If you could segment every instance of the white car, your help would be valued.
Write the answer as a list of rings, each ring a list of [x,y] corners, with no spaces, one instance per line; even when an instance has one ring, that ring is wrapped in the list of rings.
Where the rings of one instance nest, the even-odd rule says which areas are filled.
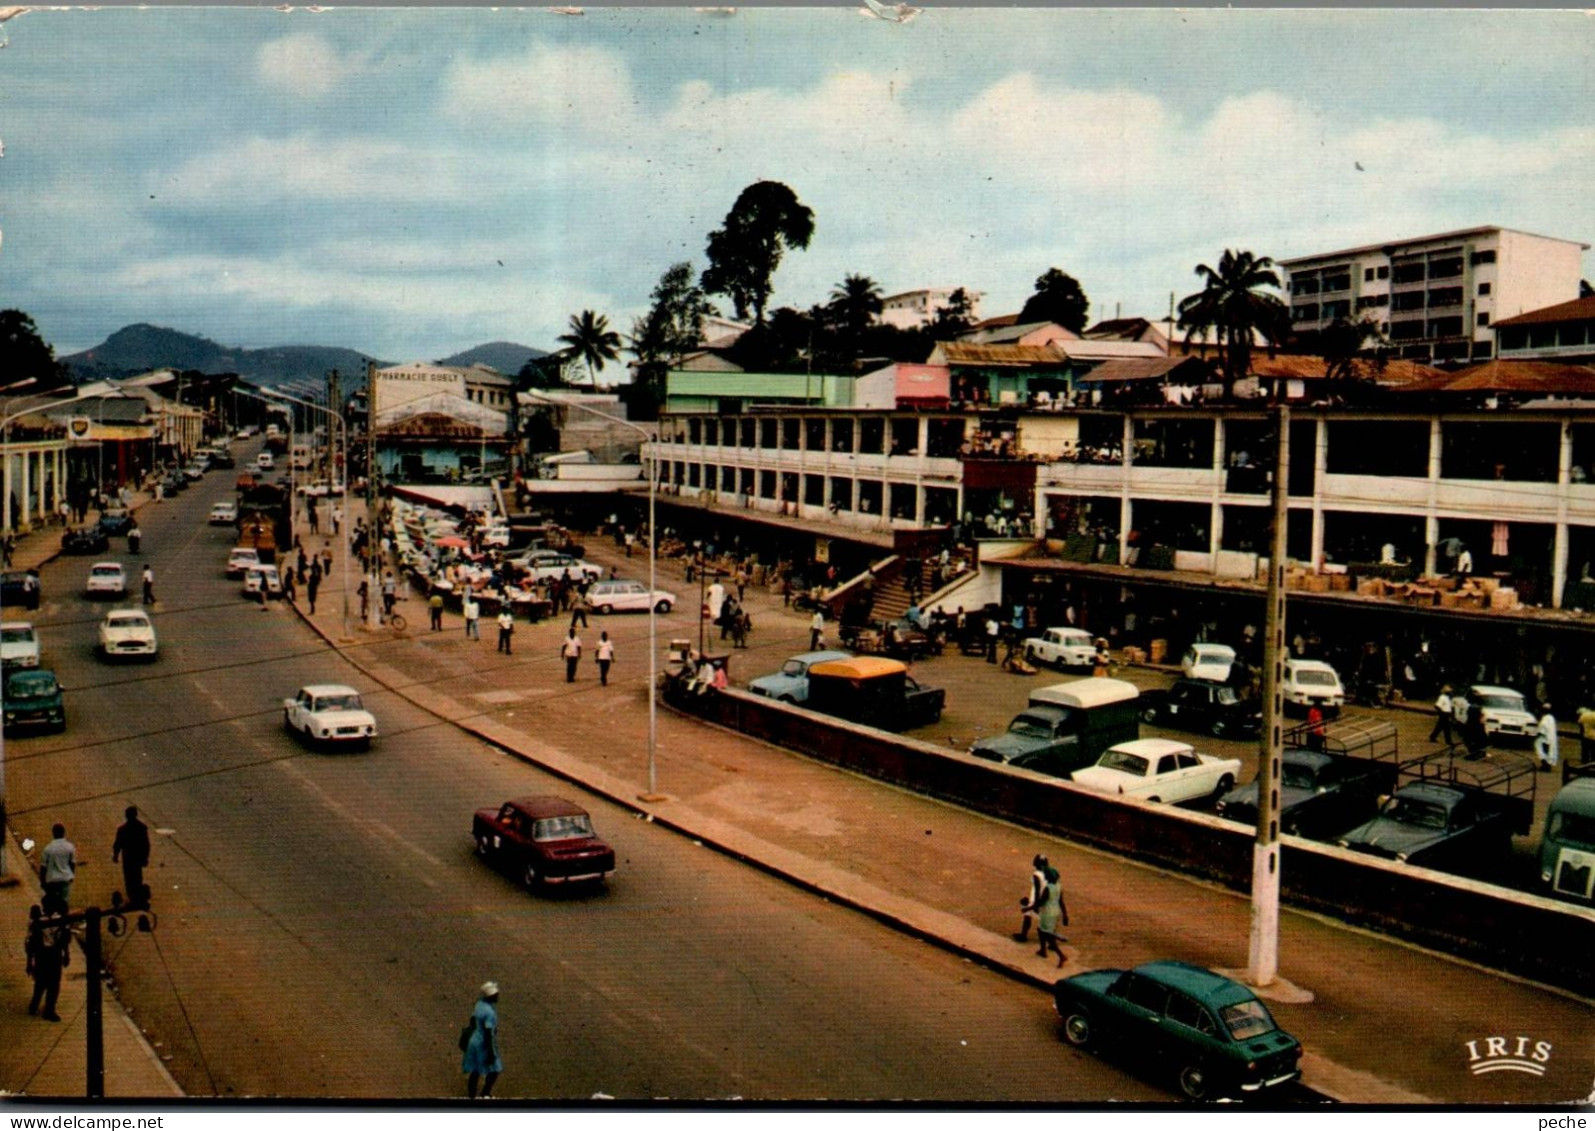
[[[319,479],[297,486],[297,493],[303,496],[312,497],[342,496],[344,492],[343,486],[339,483]]]
[[[98,651],[101,657],[108,659],[127,656],[135,656],[154,659],[159,651],[155,629],[148,615],[139,609],[117,609],[108,612],[99,627]]]
[[[257,597],[264,585],[268,598],[277,598],[283,596],[283,588],[278,569],[275,565],[265,564],[257,564],[246,569],[244,577],[243,592],[246,596]]]
[[[229,501],[214,503],[209,513],[208,521],[210,525],[232,526],[236,524],[238,512],[236,503]]]
[[[493,525],[486,528],[482,536],[482,546],[489,548],[505,548],[509,546],[511,535],[510,527],[506,525]]]
[[[127,589],[126,577],[122,564],[115,562],[99,562],[91,566],[86,586],[86,593],[90,596],[125,596]]]
[[[274,457],[269,451],[263,451],[258,454],[256,458],[256,465],[259,470],[273,470],[275,466]]]
[[[1216,682],[1226,682],[1236,658],[1235,650],[1230,646],[1211,643],[1197,643],[1186,650],[1181,662],[1182,673],[1188,678]]]
[[[0,626],[0,666],[6,669],[17,668],[37,668],[40,664],[41,649],[37,634],[32,624],[24,622],[7,622]]]
[[[242,577],[250,568],[261,565],[258,552],[255,548],[239,546],[231,550],[226,564],[226,574],[230,577]]]
[[[1494,685],[1473,685],[1467,690],[1466,699],[1468,703],[1478,705],[1484,730],[1489,737],[1525,740],[1533,738],[1537,731],[1537,719],[1527,708],[1524,695],[1512,689]]]
[[[364,747],[369,745],[377,734],[374,716],[364,709],[360,694],[353,688],[343,685],[326,684],[303,686],[293,698],[283,700],[284,727],[309,742],[350,743]]]
[[[1287,709],[1302,715],[1312,706],[1319,706],[1327,717],[1336,715],[1345,703],[1345,690],[1338,674],[1329,664],[1317,660],[1289,658],[1283,664],[1282,693]]]
[[[529,557],[523,560],[533,576],[537,580],[554,580],[568,573],[571,578],[578,580],[584,576],[589,580],[596,580],[603,577],[604,572],[603,568],[587,561],[562,554],[545,554],[540,557]]]
[[[677,601],[675,593],[658,590],[650,590],[642,582],[629,580],[607,580],[597,582],[588,589],[587,597],[596,612],[607,615],[614,612],[647,611],[651,608],[660,613],[668,613]]]
[[[1047,628],[1042,636],[1024,639],[1024,653],[1028,662],[1034,665],[1046,664],[1062,668],[1089,668],[1094,666],[1096,653],[1094,638],[1085,630],[1071,627]]]
[[[190,481],[197,481],[203,478],[205,472],[208,468],[208,463],[202,462],[197,459],[181,469],[181,473]]]
[[[1097,792],[1137,797],[1149,801],[1172,803],[1222,796],[1234,787],[1241,768],[1241,761],[1197,753],[1189,744],[1173,740],[1153,738],[1136,740],[1115,745],[1103,753],[1095,765],[1074,772],[1071,781]]]

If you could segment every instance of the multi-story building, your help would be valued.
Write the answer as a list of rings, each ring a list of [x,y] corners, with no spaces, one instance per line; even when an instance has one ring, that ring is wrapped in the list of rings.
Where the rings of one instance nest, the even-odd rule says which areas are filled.
[[[1595,361],[1595,296],[1587,296],[1497,321],[1498,354],[1503,360],[1538,359],[1583,362]]]
[[[934,320],[939,312],[948,307],[952,295],[961,288],[940,287],[936,288],[923,288],[886,296],[882,301],[881,322],[902,329],[914,329],[928,324]],[[963,289],[969,301],[969,316],[971,320],[979,320],[980,292]]]
[[[1578,297],[1582,252],[1591,245],[1498,227],[1486,226],[1281,260],[1295,332],[1319,331],[1340,318],[1375,321],[1402,357],[1434,362],[1464,362],[1495,357],[1494,322]]]

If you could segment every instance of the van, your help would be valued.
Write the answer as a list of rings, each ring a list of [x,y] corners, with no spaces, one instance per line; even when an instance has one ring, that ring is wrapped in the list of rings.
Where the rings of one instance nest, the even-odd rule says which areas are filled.
[[[1339,676],[1329,664],[1318,660],[1291,658],[1284,661],[1282,691],[1286,712],[1303,716],[1311,706],[1319,706],[1326,717],[1337,716],[1345,701],[1345,690]]]
[[[969,750],[974,756],[1066,778],[1075,770],[1094,764],[1108,747],[1139,738],[1139,689],[1126,681],[1100,677],[1075,680],[1039,688],[1030,695],[1027,710],[1013,718],[1006,733],[980,740]]]
[[[1595,891],[1591,888],[1595,877],[1595,778],[1581,778],[1568,784],[1552,800],[1546,814],[1540,850],[1540,877],[1549,895],[1588,904],[1595,903]]]
[[[901,731],[939,721],[945,704],[945,690],[922,686],[908,674],[906,665],[896,660],[865,656],[815,663],[808,668],[808,708],[855,722],[888,730]]]
[[[290,460],[291,466],[294,470],[310,470],[313,465],[313,453],[310,445],[300,443],[293,446]]]

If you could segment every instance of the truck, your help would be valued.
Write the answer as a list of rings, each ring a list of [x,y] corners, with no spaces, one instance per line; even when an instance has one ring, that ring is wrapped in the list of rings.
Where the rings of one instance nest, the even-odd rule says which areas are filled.
[[[1402,766],[1397,729],[1393,723],[1363,715],[1325,723],[1319,736],[1306,724],[1286,732],[1277,813],[1282,833],[1326,841],[1369,821],[1379,810],[1380,800],[1394,789]],[[1231,791],[1220,798],[1215,809],[1221,817],[1249,825],[1256,824],[1258,784],[1254,781]]]
[[[1459,746],[1452,746],[1401,767],[1398,786],[1371,820],[1338,838],[1339,847],[1400,862],[1460,874],[1497,874],[1509,864],[1512,836],[1527,834],[1532,826],[1538,768],[1533,758],[1500,752],[1483,761],[1458,755]]]
[[[1119,743],[1139,738],[1139,689],[1126,681],[1096,676],[1039,688],[1030,695],[1027,708],[1013,719],[1004,733],[976,741],[968,752],[974,756],[1066,779],[1076,770],[1093,765],[1104,751]]]
[[[808,670],[809,690],[807,708],[851,721],[892,731],[903,731],[939,721],[945,705],[945,689],[921,686],[909,673],[905,664],[885,657],[854,657],[813,664]]]
[[[1595,777],[1584,776],[1569,782],[1552,800],[1546,814],[1539,855],[1540,879],[1549,896],[1590,905],[1595,902]]]

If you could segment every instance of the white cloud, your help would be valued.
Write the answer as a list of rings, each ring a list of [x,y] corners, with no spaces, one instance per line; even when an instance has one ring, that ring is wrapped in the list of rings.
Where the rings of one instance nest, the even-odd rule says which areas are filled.
[[[578,145],[595,140],[592,131],[605,138],[624,137],[635,127],[635,99],[629,68],[622,57],[606,49],[591,47],[556,47],[539,42],[518,55],[488,59],[461,57],[454,59],[444,76],[442,106],[447,116],[479,126],[522,127],[562,126],[570,131],[570,141]]]
[[[302,134],[285,138],[250,137],[192,158],[171,170],[151,174],[151,181],[168,201],[214,207],[292,199],[368,201],[378,203],[396,201],[413,202],[456,198],[469,188],[458,155],[421,146],[409,146],[390,140],[352,138],[336,139]]]
[[[357,57],[344,55],[320,37],[307,33],[298,33],[271,41],[261,46],[256,55],[256,74],[264,84],[289,92],[319,98],[326,96],[350,76],[360,73],[364,68],[364,61]]]

